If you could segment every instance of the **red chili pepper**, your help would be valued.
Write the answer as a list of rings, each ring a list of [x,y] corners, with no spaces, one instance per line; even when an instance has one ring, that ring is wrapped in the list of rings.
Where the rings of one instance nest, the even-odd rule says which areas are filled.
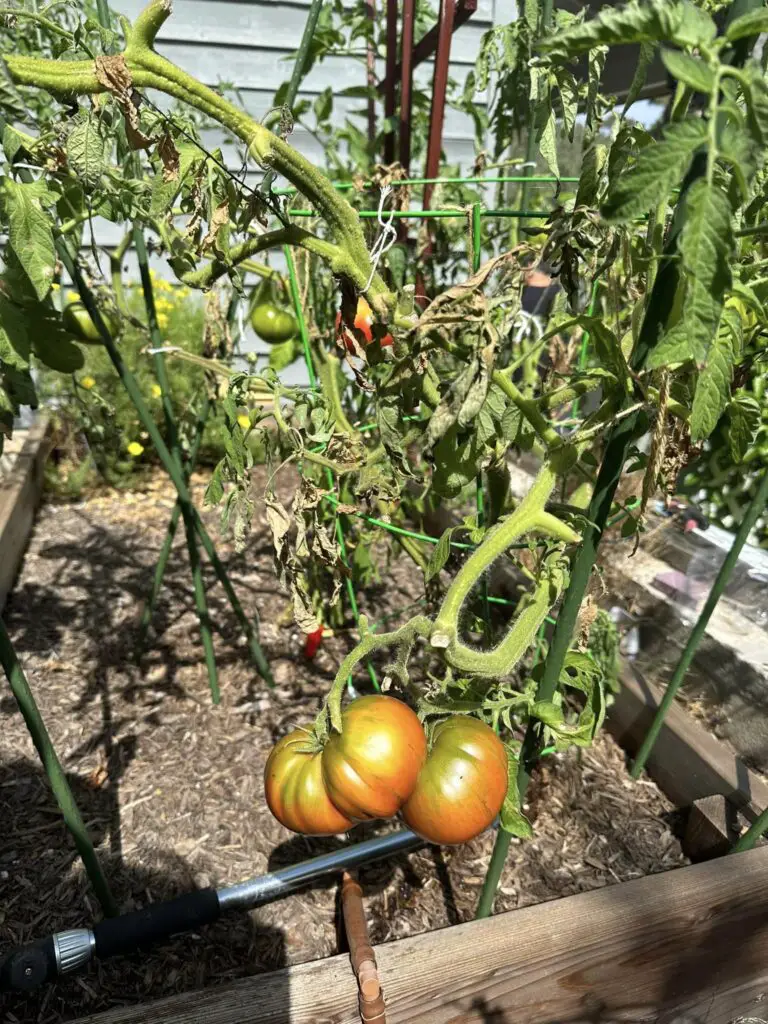
[[[304,656],[310,660],[314,658],[321,645],[324,630],[321,624],[317,629],[306,635],[304,647]]]

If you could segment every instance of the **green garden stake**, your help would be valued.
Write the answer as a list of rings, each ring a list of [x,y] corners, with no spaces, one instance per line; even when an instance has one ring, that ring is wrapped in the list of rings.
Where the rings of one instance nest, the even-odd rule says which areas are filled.
[[[748,829],[739,839],[734,845],[730,853],[737,853],[746,851],[753,848],[756,842],[761,838],[768,828],[768,809],[766,807]]]
[[[162,339],[157,321],[153,290],[143,232],[139,225],[135,223],[133,234],[152,345],[154,349],[153,358],[157,381],[160,388],[168,444],[178,472],[186,482],[186,478],[170,392],[170,385],[162,352]],[[195,607],[199,622],[210,692],[214,704],[220,703],[220,694],[210,618],[206,596],[191,500],[188,491],[186,496],[179,494],[178,502],[184,523],[188,555],[192,576]]]
[[[739,555],[750,533],[768,501],[768,471],[766,471],[755,495],[746,510],[738,531],[724,560],[675,668],[653,720],[634,761],[631,772],[632,777],[636,779],[640,776],[663,725],[668,712],[691,664],[710,619],[724,591],[732,572],[738,561]]]
[[[0,618],[0,660],[12,692],[33,742],[67,827],[72,836],[90,882],[106,916],[115,916],[119,911],[105,876],[100,862],[44,723],[3,621]]]
[[[181,517],[181,504],[178,497],[173,508],[156,566],[151,589],[143,608],[139,624],[139,650],[143,648],[146,641],[146,634],[153,618],[179,521]],[[195,465],[199,448],[205,428],[210,405],[207,395],[196,420],[192,444],[185,470],[185,479],[188,480]]]

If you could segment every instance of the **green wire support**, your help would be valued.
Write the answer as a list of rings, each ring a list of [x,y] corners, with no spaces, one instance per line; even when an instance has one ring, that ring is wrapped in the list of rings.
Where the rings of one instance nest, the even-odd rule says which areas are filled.
[[[411,210],[389,210],[386,215],[396,219],[465,219],[467,214],[466,209],[445,209],[425,210],[421,209]],[[521,218],[545,220],[550,216],[549,212],[523,210],[508,208],[482,210],[480,214],[481,218]],[[317,217],[317,212],[307,209],[290,209],[286,212],[293,217]],[[358,216],[362,219],[377,219],[379,215],[379,210],[358,210]]]
[[[738,561],[739,555],[756,521],[762,512],[768,500],[768,471],[766,471],[758,489],[748,507],[730,548],[722,564],[695,625],[690,634],[669,682],[651,725],[638,752],[631,770],[631,775],[635,780],[640,776],[664,723],[667,714],[690,666],[712,615],[724,591],[732,572]]]
[[[507,176],[463,177],[412,178],[390,182],[390,186],[394,188],[427,185],[425,184],[452,185],[510,183],[519,183],[524,182],[540,184],[578,183],[579,177],[563,177],[559,179],[553,176]],[[359,191],[359,186],[351,182],[332,181],[332,186],[339,191]],[[296,194],[298,190],[293,186],[273,190],[274,195],[286,196]],[[369,189],[376,189],[380,187],[372,182],[366,182],[362,188]]]
[[[250,651],[257,669],[270,687],[274,684],[270,669],[260,645],[256,631],[245,613],[212,541],[192,501],[184,474],[171,455],[145,403],[140,389],[134,376],[125,364],[110,332],[105,323],[92,293],[85,282],[80,268],[63,238],[59,236],[56,240],[56,248],[63,265],[78,291],[80,298],[96,327],[113,365],[138,413],[140,421],[148,434],[163,466],[170,477],[181,500],[189,502],[196,532],[220,582],[224,589],[232,609],[247,637]]]
[[[174,413],[169,380],[163,355],[161,350],[163,342],[157,320],[153,289],[143,231],[138,223],[134,225],[133,235],[153,351],[153,361],[157,380],[160,390],[168,445],[178,473],[186,483],[188,478],[185,472]],[[220,693],[211,626],[191,501],[188,490],[186,496],[179,494],[177,501],[184,523],[187,548],[192,577],[195,607],[198,618],[211,697],[214,704],[220,703]]]
[[[0,660],[12,692],[33,742],[67,827],[71,834],[89,880],[106,916],[114,916],[119,912],[92,841],[78,808],[65,774],[56,753],[35,700],[4,623],[0,618]]]
[[[284,253],[287,265],[290,291],[296,313],[306,366],[311,386],[315,387],[317,383],[317,376],[315,372],[304,311],[299,290],[294,260],[290,246],[284,245]],[[360,614],[351,574],[345,577],[345,588],[355,623],[360,631]],[[341,517],[336,514],[335,521],[335,530],[343,565],[348,568],[349,562]],[[374,689],[379,693],[380,687],[376,672],[371,662],[367,660],[366,665]],[[325,472],[329,487],[333,488],[335,484],[332,471],[326,467]],[[352,686],[351,675],[347,685]]]

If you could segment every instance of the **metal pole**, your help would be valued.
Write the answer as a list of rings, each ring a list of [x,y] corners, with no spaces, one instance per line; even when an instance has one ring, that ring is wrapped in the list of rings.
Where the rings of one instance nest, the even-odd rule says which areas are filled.
[[[413,54],[415,11],[415,0],[404,0],[403,13],[401,64],[400,111],[399,128],[399,162],[407,174],[410,168],[411,146],[412,89],[413,79]]]
[[[91,884],[105,914],[109,916],[117,915],[118,909],[98,857],[44,723],[3,621],[0,618],[0,661],[37,752],[67,827],[71,834]]]
[[[425,178],[437,178],[440,161],[451,48],[456,0],[441,0],[441,5],[438,32],[438,40],[433,79],[433,87]],[[424,190],[423,205],[425,209],[429,208],[433,185],[427,185]]]
[[[712,615],[722,595],[748,536],[768,501],[768,471],[766,471],[755,495],[747,508],[737,533],[719,571],[695,625],[682,652],[653,720],[635,759],[631,772],[632,778],[637,779],[642,772],[669,710],[689,668]]]
[[[373,91],[376,85],[375,66],[376,57],[374,43],[369,41],[367,45],[366,62],[367,70],[366,79],[368,87],[371,91],[367,103],[367,114],[369,142],[372,146],[376,136],[376,117],[375,102]],[[371,25],[371,29],[375,40],[376,32],[376,0],[366,0],[366,13]]]
[[[386,39],[386,59],[384,107],[384,114],[388,127],[384,140],[384,164],[393,164],[395,157],[395,136],[392,127],[395,110],[395,94],[398,30],[398,0],[387,0]]]

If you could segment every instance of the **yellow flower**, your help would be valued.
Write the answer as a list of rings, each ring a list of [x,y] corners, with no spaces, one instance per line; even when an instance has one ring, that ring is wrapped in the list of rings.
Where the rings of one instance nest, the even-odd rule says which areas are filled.
[[[59,284],[55,282],[51,284],[51,290],[56,291],[60,290],[60,284]]]
[[[165,329],[168,325],[168,315],[163,312],[157,312],[157,322],[160,329]]]
[[[151,393],[154,398],[158,398],[162,395],[162,391],[161,387],[157,384],[153,384],[151,387]]]
[[[149,273],[150,278],[153,282],[157,280],[158,279],[158,275],[155,269],[154,268],[150,268]]]
[[[127,446],[127,450],[129,454],[133,457],[139,457],[144,451],[144,446],[138,442],[132,440]]]
[[[79,301],[79,294],[72,290],[68,290],[66,294],[66,299],[68,303],[73,302]]]
[[[178,298],[185,299],[190,295],[190,290],[187,286],[182,286],[178,288],[176,293]]]
[[[80,381],[81,387],[87,390],[92,389],[96,383],[95,379],[91,376],[84,376]]]
[[[156,309],[159,311],[169,311],[173,309],[173,304],[168,299],[161,295],[157,298],[156,303]]]
[[[241,414],[237,416],[237,421],[243,430],[247,430],[250,426],[250,418],[248,414]]]

